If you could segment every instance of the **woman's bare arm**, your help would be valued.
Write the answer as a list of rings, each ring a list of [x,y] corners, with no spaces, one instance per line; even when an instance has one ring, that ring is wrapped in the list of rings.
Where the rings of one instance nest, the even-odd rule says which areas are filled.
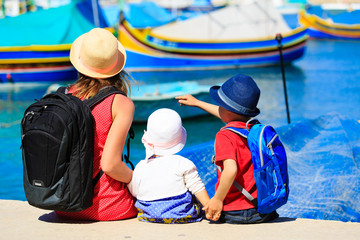
[[[130,183],[132,176],[132,170],[123,162],[122,158],[123,150],[126,140],[127,134],[129,130],[132,123],[135,108],[133,102],[128,98],[120,94],[116,94],[112,106],[112,114],[113,122],[108,134],[106,142],[104,148],[101,160],[101,167],[104,173],[114,179],[126,183]]]

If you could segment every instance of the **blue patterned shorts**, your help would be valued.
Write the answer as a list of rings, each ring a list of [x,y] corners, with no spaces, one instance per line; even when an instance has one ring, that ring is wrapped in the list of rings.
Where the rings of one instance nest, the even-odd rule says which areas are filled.
[[[148,222],[162,223],[175,224],[183,223],[198,222],[202,220],[202,214],[200,205],[196,200],[194,196],[188,191],[181,195],[176,196],[168,198],[151,201],[144,201],[138,200],[135,204],[138,210],[138,217],[139,221]]]

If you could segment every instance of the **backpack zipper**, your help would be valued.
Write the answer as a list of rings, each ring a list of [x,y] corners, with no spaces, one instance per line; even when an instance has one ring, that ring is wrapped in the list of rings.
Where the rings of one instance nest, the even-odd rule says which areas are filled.
[[[270,150],[272,155],[274,156],[275,154],[272,147],[272,143],[274,142],[277,137],[279,137],[278,134],[275,134],[269,142],[266,147]],[[265,128],[269,126],[270,125],[265,125],[267,126],[264,126],[262,130],[261,130],[259,142],[259,152],[262,153],[262,142],[263,134],[265,130]],[[262,168],[264,164],[263,161],[263,157],[261,153],[260,155],[261,162],[261,166]]]
[[[262,139],[265,128],[269,125],[265,125],[262,129],[259,137],[259,153],[261,162],[261,166],[262,168],[264,164],[262,152]]]
[[[49,133],[45,131],[38,129],[32,129],[27,132],[29,133],[38,132],[43,134],[44,135],[45,135],[57,142],[61,142],[61,139],[59,139],[55,137]],[[29,135],[28,133],[27,135]]]
[[[275,134],[272,139],[271,139],[267,145],[267,148],[269,148],[272,154],[272,155],[276,155],[275,154],[273,150],[272,144],[278,136],[278,134]]]
[[[59,118],[68,136],[69,136],[69,130],[63,119],[60,115],[55,112],[51,112],[58,118]],[[51,105],[59,107],[66,111],[68,110],[62,106],[58,104],[48,104],[46,105],[41,106],[40,110],[43,112],[49,105]],[[30,115],[29,120],[32,119],[35,114],[35,112],[34,111],[30,111],[25,114],[25,118],[23,118],[22,125],[24,120],[25,122],[26,117],[31,114],[31,117]],[[24,138],[26,134],[22,134],[21,137],[22,142],[21,143],[20,149],[22,149],[23,145],[23,138]],[[34,129],[30,129],[27,131],[31,131]],[[43,132],[45,132],[44,130]]]

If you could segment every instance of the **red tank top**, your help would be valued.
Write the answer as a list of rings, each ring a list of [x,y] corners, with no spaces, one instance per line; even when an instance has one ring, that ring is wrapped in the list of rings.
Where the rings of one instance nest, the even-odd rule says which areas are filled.
[[[93,205],[89,208],[79,212],[63,212],[55,211],[61,217],[69,218],[79,220],[91,220],[102,221],[126,219],[127,218],[136,217],[137,213],[137,210],[134,205],[135,204],[135,200],[130,193],[125,183],[123,183],[113,179],[105,174],[103,174],[94,189]],[[100,162],[106,139],[112,123],[112,114],[111,112],[113,100],[116,95],[111,95],[95,106],[92,111],[95,121],[95,137],[94,152],[93,175],[93,179],[101,168]]]

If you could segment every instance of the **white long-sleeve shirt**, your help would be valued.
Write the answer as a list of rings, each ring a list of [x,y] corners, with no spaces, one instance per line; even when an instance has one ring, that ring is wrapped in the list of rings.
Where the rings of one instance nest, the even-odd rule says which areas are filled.
[[[188,159],[178,155],[172,155],[168,156],[161,156],[153,159],[143,160],[136,165],[131,182],[127,185],[133,196],[142,201],[151,201],[176,196],[183,194],[188,190],[194,195],[205,189],[205,187],[198,174],[196,166]]]

